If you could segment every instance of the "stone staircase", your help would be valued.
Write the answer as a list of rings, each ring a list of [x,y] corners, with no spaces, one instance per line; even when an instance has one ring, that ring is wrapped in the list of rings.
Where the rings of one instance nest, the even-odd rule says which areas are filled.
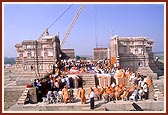
[[[165,86],[164,81],[164,76],[162,76],[162,78],[161,76],[159,80],[155,80],[153,81],[154,89],[154,99],[158,101],[164,101],[164,84]]]
[[[24,90],[22,93],[22,94],[18,100],[17,99],[17,104],[23,104],[21,105],[25,104],[27,98],[28,92],[28,90]]]
[[[157,88],[159,87],[155,85],[154,88],[154,99],[158,101],[162,100],[163,102],[164,100],[164,96],[163,92],[162,92]]]
[[[83,87],[86,88],[95,87],[95,77],[93,73],[86,73],[80,76],[82,76],[83,83]]]
[[[33,88],[27,88],[23,91],[21,96],[20,97],[17,101],[18,106],[19,104],[23,105],[27,103],[28,102],[33,103],[37,103],[37,98],[36,91],[36,87],[31,87]]]
[[[151,69],[154,73],[157,73],[157,76],[161,76],[164,75],[164,67],[163,63],[155,62],[154,60],[150,60],[149,63],[149,65]]]
[[[136,70],[139,71],[142,75],[147,76],[147,75],[151,76],[152,79],[157,79],[158,75],[152,71],[150,67],[140,67]]]
[[[160,61],[155,61],[156,66],[161,70],[164,71],[164,62]]]

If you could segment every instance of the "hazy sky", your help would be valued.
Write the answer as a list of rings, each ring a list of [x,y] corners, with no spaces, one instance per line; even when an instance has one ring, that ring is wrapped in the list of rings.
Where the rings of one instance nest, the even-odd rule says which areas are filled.
[[[156,52],[160,51],[164,51],[164,4],[102,4],[93,4],[85,4],[83,10],[80,15],[71,32],[65,43],[63,48],[75,48],[75,55],[93,55],[93,48],[98,47],[109,47],[110,40],[111,36],[118,35],[122,37],[125,36],[142,36],[151,38],[154,42],[153,51]],[[47,27],[51,24],[64,12],[66,8],[72,4],[4,4],[4,14],[2,18],[4,19],[4,27],[3,31],[4,35],[4,56],[11,57],[16,57],[16,53],[15,44],[20,43],[24,40],[34,40],[38,38]],[[80,5],[79,4],[75,4],[49,29],[50,35],[56,35],[59,33],[60,40],[62,40],[74,17]]]

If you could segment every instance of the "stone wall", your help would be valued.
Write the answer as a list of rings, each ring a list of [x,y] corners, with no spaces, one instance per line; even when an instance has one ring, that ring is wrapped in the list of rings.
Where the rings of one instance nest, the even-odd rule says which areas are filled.
[[[7,92],[5,89],[4,94],[4,110],[6,110],[12,106],[13,104],[14,106],[21,95],[22,94],[22,90],[18,90],[12,91],[7,90]]]

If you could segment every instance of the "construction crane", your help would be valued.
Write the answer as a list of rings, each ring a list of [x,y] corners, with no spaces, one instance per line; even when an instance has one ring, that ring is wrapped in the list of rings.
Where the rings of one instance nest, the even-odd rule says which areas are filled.
[[[62,48],[66,40],[70,34],[70,33],[76,22],[78,18],[81,13],[81,12],[83,9],[84,5],[82,4],[81,4],[77,12],[77,13],[74,18],[72,22],[71,23],[71,24],[66,33],[60,45],[61,49]]]

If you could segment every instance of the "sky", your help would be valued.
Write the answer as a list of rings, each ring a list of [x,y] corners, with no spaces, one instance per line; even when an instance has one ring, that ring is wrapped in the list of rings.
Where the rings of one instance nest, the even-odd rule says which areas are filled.
[[[151,39],[154,41],[153,52],[157,52],[164,51],[164,5],[162,4],[123,4],[113,4],[115,3],[101,4],[94,3],[90,4],[85,4],[83,9],[63,47],[64,48],[71,48],[75,49],[75,55],[93,55],[93,48],[98,47],[109,47],[110,42],[110,38],[115,35],[122,37],[143,36]],[[4,4],[3,14],[2,17],[4,21],[3,31],[4,49],[3,47],[5,57],[16,57],[16,53],[15,44],[20,43],[25,40],[34,40],[38,39],[45,29],[49,27],[71,4],[27,4]],[[59,35],[60,41],[62,40],[72,21],[76,14],[76,13],[80,6],[80,4],[73,4],[67,12],[49,28],[49,35]]]

